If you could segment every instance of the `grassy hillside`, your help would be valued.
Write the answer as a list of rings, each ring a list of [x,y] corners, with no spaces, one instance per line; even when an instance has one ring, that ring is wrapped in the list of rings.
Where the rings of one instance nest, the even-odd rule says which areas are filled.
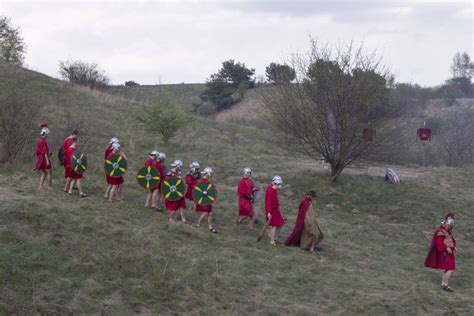
[[[175,99],[180,105],[189,110],[193,109],[193,103],[201,102],[199,96],[205,89],[205,84],[182,84],[173,84],[151,85],[142,85],[133,87],[115,86],[107,87],[104,91],[108,93],[139,102],[150,103],[156,102],[164,93],[169,95]]]
[[[91,163],[83,184],[89,197],[82,199],[62,193],[62,170],[55,166],[54,192],[36,191],[37,175],[31,171],[32,162],[27,166],[0,166],[0,314],[64,314],[68,313],[103,314],[239,314],[469,314],[474,308],[474,265],[470,264],[474,257],[474,222],[470,208],[474,201],[472,190],[474,170],[438,169],[403,169],[401,186],[385,185],[382,174],[351,169],[340,178],[340,184],[330,184],[325,169],[299,156],[283,154],[277,149],[270,134],[266,131],[201,119],[184,129],[169,147],[164,147],[158,138],[142,131],[134,124],[133,115],[145,104],[79,88],[21,69],[5,68],[10,74],[0,71],[0,80],[17,80],[19,75],[31,80],[23,89],[24,93],[37,93],[47,104],[39,120],[48,120],[55,139],[64,138],[68,115],[82,122],[86,153]],[[167,223],[167,214],[143,208],[146,193],[137,186],[133,175],[145,160],[147,151],[156,147],[168,154],[168,161],[178,158],[188,163],[194,159],[213,167],[219,191],[214,213],[219,235],[187,224]],[[316,188],[319,193],[315,207],[325,239],[316,254],[309,254],[294,248],[271,247],[267,238],[256,244],[259,227],[254,232],[235,225],[237,203],[235,189],[241,168],[248,165],[254,167],[256,179],[268,182],[274,174],[280,174],[289,186],[280,196],[283,212],[288,218],[288,225],[281,230],[280,239],[284,240],[291,231],[299,199],[308,188]],[[422,267],[433,229],[447,210],[457,211],[456,229],[459,249],[456,271],[451,284],[457,291],[449,294],[439,289],[440,273]],[[118,136],[130,161],[123,202],[110,204],[101,198],[106,187],[101,168],[103,150],[110,136]],[[188,219],[195,223],[198,215],[187,211]],[[263,222],[262,204],[258,206],[259,223]]]

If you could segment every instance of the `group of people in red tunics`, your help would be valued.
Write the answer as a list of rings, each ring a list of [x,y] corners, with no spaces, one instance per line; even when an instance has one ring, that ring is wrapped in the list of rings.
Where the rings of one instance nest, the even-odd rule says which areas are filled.
[[[425,261],[425,267],[443,270],[441,288],[446,291],[453,291],[449,284],[455,265],[456,241],[453,234],[454,220],[454,213],[449,212],[434,233],[428,255]],[[324,238],[316,219],[316,214],[312,204],[316,194],[315,190],[309,190],[300,202],[293,231],[285,242],[286,246],[299,246],[303,249],[313,252],[317,244],[321,242]],[[182,222],[186,222],[185,213],[187,198],[191,203],[189,208],[202,213],[196,225],[200,227],[203,220],[207,215],[209,231],[217,232],[212,225],[212,205],[199,205],[193,201],[193,190],[196,185],[202,182],[210,182],[214,171],[208,166],[201,173],[199,163],[195,161],[190,164],[185,179],[187,190],[182,199],[177,201],[165,201],[164,205],[169,212],[169,221],[174,221],[174,214],[179,211]],[[276,245],[278,231],[285,224],[285,220],[280,209],[278,191],[282,188],[283,182],[282,178],[276,174],[265,190],[265,214],[266,226],[270,228],[268,234],[271,245]],[[145,206],[161,209],[163,202],[163,198],[161,194],[163,181],[170,177],[182,178],[181,170],[184,163],[180,160],[175,160],[171,165],[171,169],[168,173],[164,164],[167,155],[163,153],[153,149],[144,165],[156,167],[160,175],[160,183],[157,188],[150,190],[146,199]],[[253,228],[256,218],[254,210],[256,191],[264,189],[259,186],[255,186],[252,180],[252,170],[248,167],[243,169],[243,175],[238,184],[237,190],[239,215],[238,224],[242,223],[245,219],[249,219],[249,228]],[[80,197],[85,197],[81,182],[82,174],[75,172],[71,165],[71,157],[77,149],[79,138],[79,132],[75,129],[62,143],[61,150],[63,159],[65,183],[64,191],[71,195],[75,186],[79,191]],[[37,158],[35,169],[41,172],[38,190],[42,188],[47,179],[48,190],[52,190],[52,172],[51,155],[47,141],[50,131],[47,124],[40,124],[40,137],[35,148]],[[123,177],[111,177],[106,174],[106,181],[108,185],[104,198],[111,202],[114,200],[121,201],[124,181]],[[113,154],[119,154],[126,158],[122,150],[118,139],[114,137],[110,140],[104,154],[105,161]]]
[[[296,223],[292,233],[285,243],[288,246],[299,246],[303,249],[314,252],[315,246],[323,240],[323,235],[317,222],[315,212],[312,205],[312,199],[316,197],[316,191],[310,190],[305,196],[299,206]],[[280,228],[285,225],[285,220],[281,212],[278,195],[278,191],[282,188],[283,182],[282,178],[277,175],[273,177],[271,184],[265,188],[265,212],[266,226],[270,228],[268,234],[270,240],[270,244],[276,246],[277,234]],[[244,219],[249,218],[249,228],[253,228],[255,221],[254,207],[255,197],[255,192],[263,188],[255,187],[251,178],[252,172],[250,168],[246,167],[243,171],[243,177],[240,179],[237,190],[237,194],[239,198],[239,215],[238,224],[241,224]]]

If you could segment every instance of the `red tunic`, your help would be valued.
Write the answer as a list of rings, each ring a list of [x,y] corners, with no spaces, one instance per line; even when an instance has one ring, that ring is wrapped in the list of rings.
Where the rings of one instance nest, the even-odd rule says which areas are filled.
[[[156,167],[158,170],[160,175],[160,179],[158,187],[160,194],[162,191],[162,185],[164,180],[166,176],[165,169],[164,167],[159,160],[156,163]]]
[[[199,212],[211,213],[212,211],[212,204],[204,206],[205,205],[202,205],[196,204],[196,211]],[[209,179],[204,178],[200,178],[202,179],[197,180],[196,184],[204,183],[205,182],[209,182]]]
[[[271,184],[267,188],[265,194],[265,201],[266,219],[268,222],[268,213],[272,214],[271,215],[271,219],[269,223],[269,227],[282,227],[285,223],[280,210],[277,190],[273,188]]]
[[[124,178],[123,176],[117,177],[110,177],[110,176],[106,174],[106,180],[107,184],[112,185],[120,185],[124,183]],[[105,152],[106,155],[108,152],[108,155],[104,158],[107,159],[113,154],[113,150],[110,148],[108,148]]]
[[[452,233],[444,225],[440,225],[434,233],[428,254],[425,260],[425,267],[446,270],[455,270],[455,252],[456,242]],[[453,251],[450,255],[447,251],[447,248],[449,248]]]
[[[185,196],[185,198],[191,201],[193,201],[193,190],[198,181],[197,177],[196,176],[191,174],[187,174],[186,176],[186,180],[187,190]]]
[[[61,147],[64,157],[66,157],[69,147],[72,145],[73,141],[72,142],[72,137],[69,136],[65,138]]]
[[[35,153],[37,157],[37,161],[36,164],[35,169],[39,171],[40,170],[51,169],[51,162],[48,158],[49,162],[49,165],[47,162],[46,157],[49,157],[49,147],[47,142],[45,138],[40,138],[37,143],[35,149]]]
[[[304,226],[304,222],[306,215],[308,209],[311,204],[311,198],[307,196],[300,202],[300,203],[298,212],[295,224],[295,226],[292,233],[291,234],[285,242],[285,246],[290,246],[299,245],[300,241],[301,234],[303,230]]]
[[[171,201],[165,200],[165,206],[169,211],[174,212],[180,209],[181,208],[185,209],[186,208],[186,204],[185,199],[184,197],[179,200],[175,201]],[[171,177],[176,177],[181,178],[181,173],[172,171],[165,179],[167,179]]]
[[[239,216],[252,217],[254,215],[252,202],[253,192],[253,183],[251,179],[243,177],[239,182],[237,190],[237,194],[239,198]]]
[[[83,176],[82,174],[76,173],[73,169],[71,165],[71,158],[74,153],[76,150],[76,148],[72,146],[71,145],[68,149],[68,150],[65,157],[65,178],[77,179],[81,179]]]

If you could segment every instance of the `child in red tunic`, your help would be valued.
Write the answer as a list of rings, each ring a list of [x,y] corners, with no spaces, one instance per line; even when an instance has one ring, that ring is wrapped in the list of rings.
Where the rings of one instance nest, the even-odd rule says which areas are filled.
[[[238,184],[237,193],[239,200],[239,215],[238,224],[241,224],[245,218],[249,218],[249,222],[248,227],[252,229],[255,222],[255,219],[253,205],[253,195],[257,188],[254,188],[253,181],[251,180],[251,176],[252,170],[249,168],[244,168],[244,175],[240,180]]]
[[[47,138],[51,131],[48,129],[48,125],[44,123],[40,125],[41,130],[40,133],[40,137],[36,145],[35,149],[35,153],[37,157],[37,161],[35,167],[36,170],[42,172],[39,183],[38,190],[42,189],[46,177],[48,181],[48,189],[52,191],[52,166],[51,164],[49,147],[47,142]]]
[[[192,202],[194,201],[193,196],[193,190],[197,182],[200,178],[200,175],[199,170],[200,166],[198,162],[192,162],[189,166],[189,170],[186,176],[186,180],[187,190],[185,196],[185,198]],[[194,203],[191,203],[189,209],[191,209],[194,205]]]
[[[116,200],[120,202],[122,199],[122,192],[123,188],[124,178],[123,176],[115,177],[111,177],[107,175],[107,182],[111,187],[109,194],[108,199],[109,202],[113,202],[114,196]],[[112,152],[108,155],[107,160],[110,156],[119,154],[123,156],[123,159],[127,160],[127,159],[125,155],[121,150],[121,146],[117,143],[113,143],[112,146]]]
[[[185,224],[186,220],[184,213],[184,210],[186,207],[185,197],[184,196],[179,200],[175,201],[171,201],[165,200],[165,206],[169,213],[169,221],[173,223],[174,219],[173,216],[175,212],[179,210],[181,221]],[[182,160],[176,160],[171,164],[172,170],[167,174],[166,179],[173,177],[182,179],[181,169],[183,165]]]
[[[81,198],[86,197],[86,195],[83,191],[82,186],[82,179],[83,175],[75,172],[71,165],[71,159],[73,155],[76,150],[78,139],[74,137],[70,146],[66,154],[64,163],[65,167],[66,185],[65,190],[67,190],[68,194],[72,195],[73,193],[72,191],[74,186],[77,186]]]
[[[158,187],[158,193],[156,197],[156,209],[160,211],[162,211],[163,207],[162,186],[164,180],[167,174],[165,165],[166,155],[164,152],[159,152],[158,156],[158,160],[156,164],[156,166],[160,175],[160,179]]]
[[[285,222],[280,210],[277,190],[281,189],[283,182],[280,176],[276,175],[272,180],[272,184],[267,187],[265,194],[265,202],[266,218],[268,225],[270,228],[270,232],[269,236],[271,240],[271,244],[275,246],[276,245],[275,238],[276,240],[277,228],[284,226]]]
[[[195,202],[196,211],[202,213],[198,221],[197,226],[201,228],[201,223],[205,216],[209,217],[208,218],[208,228],[211,232],[216,233],[217,233],[217,229],[213,228],[212,221],[212,204],[208,205],[200,205],[196,203]],[[196,184],[211,182],[211,177],[213,173],[213,171],[210,167],[206,167],[203,171],[202,174],[202,178],[198,180]]]
[[[71,134],[64,139],[62,145],[61,144],[61,149],[63,160],[61,163],[63,166],[65,170],[64,176],[66,180],[66,186],[63,191],[68,193],[68,188],[65,188],[69,185],[67,183],[66,170],[66,157],[69,147],[72,145],[74,137],[78,139],[79,139],[79,133],[77,130],[73,130]]]
[[[446,291],[452,292],[453,290],[449,285],[449,281],[455,268],[455,263],[456,241],[453,236],[454,218],[454,213],[449,212],[445,217],[441,224],[435,231],[432,240],[429,252],[425,260],[425,267],[443,270],[441,288]]]
[[[145,203],[145,207],[149,207],[156,208],[157,199],[158,193],[159,195],[158,187],[157,187],[150,189],[148,192],[147,198]],[[157,169],[159,168],[158,163],[159,165],[158,159],[159,153],[157,150],[153,150],[149,155],[149,157],[145,163],[145,167],[153,167]]]
[[[115,143],[119,145],[120,145],[119,142],[118,138],[114,137],[112,137],[109,142],[109,144],[105,150],[104,155],[104,161],[107,160],[107,159],[112,152],[112,147]],[[108,183],[110,182],[109,179],[111,177],[109,177],[106,172],[106,181],[108,185],[106,191],[104,195],[104,199],[109,199],[111,188],[112,190],[112,185]]]

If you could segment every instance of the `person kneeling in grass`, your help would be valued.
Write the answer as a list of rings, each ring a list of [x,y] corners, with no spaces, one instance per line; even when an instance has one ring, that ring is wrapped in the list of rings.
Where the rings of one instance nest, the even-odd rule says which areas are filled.
[[[195,201],[196,205],[196,211],[202,213],[198,221],[197,226],[201,228],[201,223],[206,215],[207,217],[208,224],[208,228],[212,233],[217,233],[217,230],[213,227],[212,222],[212,204],[208,205],[201,205],[196,202],[198,201]],[[201,174],[202,174],[202,178],[197,181],[196,185],[203,183],[207,183],[211,182],[211,178],[213,173],[213,171],[210,167],[206,167]]]

